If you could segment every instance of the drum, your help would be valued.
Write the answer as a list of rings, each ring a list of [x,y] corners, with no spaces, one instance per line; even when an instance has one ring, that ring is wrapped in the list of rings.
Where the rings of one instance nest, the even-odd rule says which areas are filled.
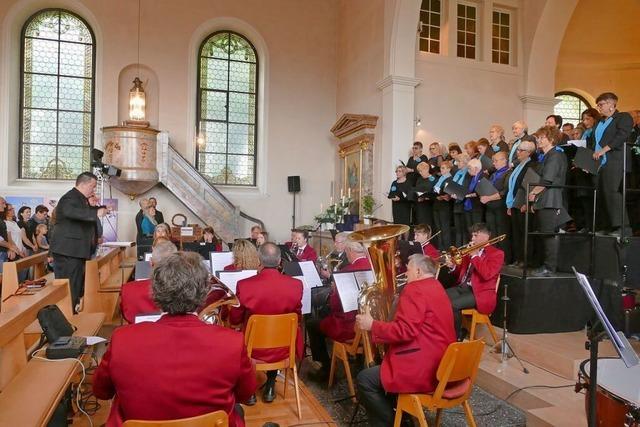
[[[640,365],[628,369],[621,359],[613,358],[598,358],[596,407],[597,411],[597,425],[604,427],[619,427],[623,426],[640,427]],[[579,373],[579,383],[586,389],[585,408],[588,417],[589,390],[588,392],[590,361],[587,359],[581,363]]]

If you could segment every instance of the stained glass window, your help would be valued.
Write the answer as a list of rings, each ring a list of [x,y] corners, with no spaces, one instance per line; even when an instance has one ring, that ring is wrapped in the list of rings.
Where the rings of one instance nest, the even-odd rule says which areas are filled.
[[[577,125],[581,120],[581,115],[583,111],[590,107],[589,103],[584,98],[577,94],[572,92],[560,92],[556,94],[555,98],[558,102],[554,108],[554,114],[562,116],[563,120],[563,123],[570,123]]]
[[[48,9],[34,14],[25,24],[22,30],[21,72],[20,163],[20,177],[31,179],[75,179],[78,174],[90,169],[89,153],[93,144],[95,53],[95,43],[92,31],[83,19],[69,11]]]
[[[199,51],[197,117],[198,138],[196,166],[199,171],[213,184],[256,186],[256,171],[258,58],[255,49],[249,41],[241,35],[233,32],[224,31],[212,34],[203,43]]]
[[[505,11],[494,10],[492,14],[492,62],[500,64],[510,64],[511,40],[511,15],[509,12]]]
[[[420,14],[420,51],[435,53],[440,53],[440,36],[442,15],[441,12],[441,0],[422,0]]]
[[[457,56],[463,58],[476,59],[477,35],[477,10],[476,6],[459,3],[457,6]]]

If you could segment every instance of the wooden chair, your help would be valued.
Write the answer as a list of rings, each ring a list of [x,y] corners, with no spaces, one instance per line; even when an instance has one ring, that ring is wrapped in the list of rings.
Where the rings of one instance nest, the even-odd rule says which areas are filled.
[[[294,313],[277,315],[250,315],[245,332],[245,343],[247,347],[248,356],[252,358],[253,349],[264,349],[289,347],[289,356],[279,362],[267,363],[256,359],[255,370],[268,371],[279,369],[284,370],[285,375],[283,397],[286,397],[286,392],[288,381],[288,371],[290,368],[293,372],[293,376],[296,400],[298,414],[298,418],[301,419],[301,405],[300,401],[297,369],[295,356],[296,352],[296,343],[298,323],[298,315]]]
[[[215,427],[228,427],[228,417],[225,411],[221,410],[194,417],[186,418],[175,420],[152,421],[136,420],[128,420],[123,423],[123,427]]]
[[[463,321],[468,327],[470,323],[469,332],[469,340],[471,341],[475,339],[476,326],[482,324],[486,325],[492,337],[494,344],[498,344],[498,338],[495,329],[492,324],[490,318],[490,314],[485,314],[479,313],[476,309],[470,308],[472,309],[465,309],[461,310]],[[498,289],[500,281],[500,275],[496,282],[496,294]]]
[[[356,402],[355,394],[355,390],[349,364],[349,355],[354,356],[358,354],[363,354],[365,357],[365,362],[366,366],[370,366],[372,360],[370,360],[370,352],[366,352],[363,332],[356,326],[354,339],[349,342],[345,342],[333,341],[333,345],[329,378],[328,383],[328,388],[332,387],[338,358],[342,362],[348,385],[348,389],[353,401]]]
[[[421,427],[428,427],[423,411],[423,407],[431,411],[436,410],[435,427],[439,426],[443,409],[450,408],[462,404],[469,427],[477,427],[468,400],[473,388],[484,346],[483,340],[463,342],[456,342],[449,345],[439,365],[436,376],[439,381],[435,391],[431,394],[399,394],[397,403],[394,427],[400,427],[403,412],[407,412],[417,418]]]

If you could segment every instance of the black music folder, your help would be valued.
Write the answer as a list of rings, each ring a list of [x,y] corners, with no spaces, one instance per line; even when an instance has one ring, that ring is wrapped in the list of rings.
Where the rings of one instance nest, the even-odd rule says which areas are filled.
[[[499,193],[495,186],[484,176],[478,183],[476,187],[475,192],[480,196],[490,196]]]
[[[451,196],[455,196],[456,200],[464,200],[466,195],[468,194],[468,189],[463,186],[457,183],[452,180],[448,180],[444,185],[443,191]]]
[[[481,155],[479,160],[480,160],[482,168],[482,170],[489,170],[493,168],[493,165],[492,160],[489,156],[485,155]]]
[[[576,151],[574,159],[573,159],[575,166],[588,172],[591,174],[596,175],[598,171],[600,164],[600,160],[594,160],[593,157],[594,151],[587,148],[582,147],[578,147]]]

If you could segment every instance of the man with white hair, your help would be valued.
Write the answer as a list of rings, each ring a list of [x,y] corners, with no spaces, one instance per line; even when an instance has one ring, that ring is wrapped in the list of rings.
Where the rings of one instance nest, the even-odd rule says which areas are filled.
[[[512,131],[514,138],[510,145],[510,149],[508,153],[508,165],[512,168],[518,164],[517,150],[520,145],[522,141],[531,141],[535,143],[535,138],[529,135],[528,134],[528,127],[526,123],[522,120],[518,120],[512,124]]]

